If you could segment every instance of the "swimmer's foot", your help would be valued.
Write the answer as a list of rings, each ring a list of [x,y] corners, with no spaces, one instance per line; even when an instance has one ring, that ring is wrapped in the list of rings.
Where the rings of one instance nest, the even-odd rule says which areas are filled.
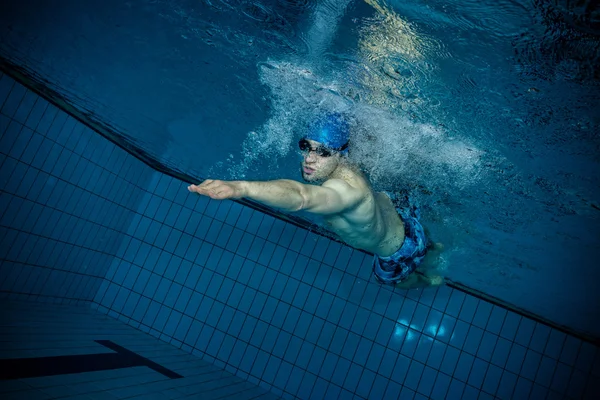
[[[424,278],[429,284],[429,286],[436,287],[434,286],[439,286],[443,284],[444,284],[444,278],[441,276],[424,276]]]
[[[411,273],[407,279],[403,281],[396,284],[396,288],[409,290],[407,289],[423,288],[432,287],[436,287],[444,284],[444,277],[435,275],[433,276],[429,276],[418,273]]]

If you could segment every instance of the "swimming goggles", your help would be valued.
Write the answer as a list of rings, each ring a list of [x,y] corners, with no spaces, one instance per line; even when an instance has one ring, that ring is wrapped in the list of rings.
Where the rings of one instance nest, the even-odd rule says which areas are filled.
[[[329,148],[322,145],[312,148],[309,142],[305,139],[301,139],[298,143],[300,150],[304,152],[314,151],[318,155],[322,157],[330,157],[333,153],[343,151],[348,147],[348,143],[344,144],[342,147],[334,149]]]

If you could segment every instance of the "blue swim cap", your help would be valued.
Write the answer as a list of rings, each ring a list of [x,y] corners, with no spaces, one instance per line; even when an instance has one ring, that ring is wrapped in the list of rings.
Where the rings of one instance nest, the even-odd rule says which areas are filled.
[[[307,132],[305,138],[321,143],[326,147],[335,150],[340,150],[349,142],[349,124],[340,113],[328,113],[310,124]],[[344,149],[341,153],[346,153],[348,149]]]

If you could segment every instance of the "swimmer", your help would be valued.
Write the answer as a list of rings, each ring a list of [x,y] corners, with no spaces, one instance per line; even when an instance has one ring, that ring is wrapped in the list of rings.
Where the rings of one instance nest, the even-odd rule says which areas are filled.
[[[349,125],[341,114],[329,113],[317,119],[310,125],[299,143],[299,147],[303,154],[301,166],[302,177],[308,184],[286,179],[267,181],[225,181],[208,179],[198,185],[189,185],[188,190],[217,200],[246,198],[288,212],[303,211],[320,216],[328,229],[338,235],[341,240],[351,246],[374,254],[373,271],[376,278],[380,283],[407,289],[443,284],[443,278],[416,271],[418,267],[427,264],[425,256],[438,250],[427,238],[423,227],[419,221],[419,209],[406,203],[406,196],[383,192],[375,193],[365,174],[348,160]]]

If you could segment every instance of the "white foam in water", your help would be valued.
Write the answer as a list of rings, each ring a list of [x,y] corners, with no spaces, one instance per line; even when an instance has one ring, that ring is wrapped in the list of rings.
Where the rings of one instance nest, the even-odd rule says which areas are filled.
[[[481,151],[466,142],[457,135],[451,135],[441,128],[428,124],[418,123],[403,115],[395,115],[379,108],[354,102],[340,94],[348,91],[342,84],[320,78],[307,67],[295,65],[289,62],[272,62],[259,65],[261,82],[269,87],[271,92],[272,115],[258,130],[249,133],[243,144],[243,160],[239,162],[232,161],[233,166],[228,170],[234,179],[244,178],[255,163],[283,158],[296,148],[295,141],[300,138],[303,131],[314,116],[325,111],[337,111],[347,115],[351,126],[350,160],[360,165],[368,175],[377,190],[395,190],[416,185],[426,188],[448,191],[475,183],[479,178],[478,167]]]
[[[477,181],[479,177],[478,170],[479,159],[482,152],[458,138],[451,136],[441,128],[428,124],[418,123],[405,116],[391,114],[383,110],[365,105],[357,105],[354,110],[355,124],[352,137],[353,141],[350,156],[351,160],[361,165],[370,177],[375,187],[379,189],[386,189],[417,185],[427,187],[463,187]]]

